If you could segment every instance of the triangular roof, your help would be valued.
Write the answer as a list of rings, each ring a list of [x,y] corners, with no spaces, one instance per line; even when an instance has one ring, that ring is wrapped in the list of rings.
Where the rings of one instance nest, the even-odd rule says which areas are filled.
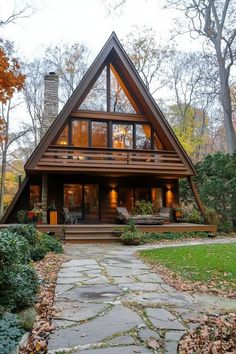
[[[51,126],[26,163],[25,168],[26,172],[32,170],[64,125],[71,113],[77,109],[86,96],[92,86],[95,82],[102,71],[105,65],[109,62],[115,67],[135,101],[140,105],[140,110],[149,117],[151,123],[156,131],[160,131],[166,140],[165,142],[167,147],[171,150],[175,150],[184,164],[188,172],[188,175],[194,175],[195,171],[191,161],[178,140],[157,104],[144,84],[142,80],[114,32],[111,35],[85,75]]]

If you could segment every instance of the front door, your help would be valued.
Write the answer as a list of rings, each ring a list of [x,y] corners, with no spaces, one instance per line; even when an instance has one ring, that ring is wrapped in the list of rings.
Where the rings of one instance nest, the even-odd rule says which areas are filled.
[[[98,184],[64,184],[64,207],[68,207],[69,211],[78,213],[82,216],[76,221],[82,221],[90,223],[95,223],[99,221],[99,188]]]
[[[98,222],[99,218],[99,188],[98,184],[85,184],[84,187],[84,200],[83,207],[84,205],[83,211],[84,221],[93,223],[94,222]]]

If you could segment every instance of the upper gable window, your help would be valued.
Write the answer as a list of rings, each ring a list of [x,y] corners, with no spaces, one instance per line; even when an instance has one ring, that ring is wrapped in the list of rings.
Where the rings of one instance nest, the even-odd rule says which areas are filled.
[[[79,110],[102,111],[133,114],[140,113],[136,103],[135,102],[118,73],[115,69],[112,64],[107,64],[96,81],[93,85],[85,98],[78,108]]]
[[[60,135],[56,142],[57,145],[68,145],[68,125],[66,125],[66,126]]]
[[[111,64],[111,69],[110,76],[111,74],[110,99],[110,111],[112,112],[123,113],[127,113],[136,114],[135,110],[130,101],[131,97],[128,92],[123,82],[116,71],[112,65]],[[128,97],[127,95],[129,95],[129,99]]]
[[[151,149],[151,126],[148,124],[136,124],[136,149]]]
[[[106,68],[104,68],[101,74],[94,84],[85,98],[79,108],[79,110],[84,110],[103,111],[107,111],[107,89],[106,84],[107,86],[106,72]]]
[[[89,145],[89,122],[86,120],[73,120],[72,123],[72,144],[73,146],[82,147],[88,147]]]

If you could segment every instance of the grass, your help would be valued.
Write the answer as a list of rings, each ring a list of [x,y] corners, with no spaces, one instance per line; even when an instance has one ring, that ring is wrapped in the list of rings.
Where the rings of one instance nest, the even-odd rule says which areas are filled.
[[[139,252],[139,255],[151,264],[158,264],[163,266],[180,276],[185,280],[195,282],[200,282],[204,284],[214,284],[215,289],[220,288],[236,290],[236,244],[213,244],[211,245],[183,246],[184,247],[171,247],[160,249],[148,250]]]

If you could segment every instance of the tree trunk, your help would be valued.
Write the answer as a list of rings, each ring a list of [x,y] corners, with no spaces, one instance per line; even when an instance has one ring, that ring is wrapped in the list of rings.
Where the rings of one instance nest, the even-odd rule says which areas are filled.
[[[5,186],[6,168],[6,151],[5,146],[2,153],[2,158],[1,175],[0,192],[0,215],[2,218],[4,211],[4,204]]]
[[[227,142],[227,149],[229,154],[233,154],[236,150],[236,133],[233,126],[232,115],[232,107],[230,90],[229,83],[229,77],[230,67],[226,68],[225,65],[225,60],[223,59],[219,48],[216,46],[217,59],[219,67],[220,89],[220,97],[223,110],[224,120],[225,133]]]

